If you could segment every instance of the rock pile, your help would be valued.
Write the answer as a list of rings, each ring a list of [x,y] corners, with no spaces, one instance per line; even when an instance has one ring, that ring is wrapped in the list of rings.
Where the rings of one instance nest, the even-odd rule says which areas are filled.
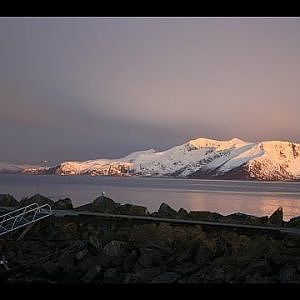
[[[23,240],[7,240],[5,247],[2,251],[6,258],[11,271],[1,278],[7,282],[18,282],[95,283],[208,283],[300,283],[300,239],[291,237],[277,238],[262,234],[249,233],[245,234],[219,230],[205,232],[200,225],[172,225],[164,223],[142,223],[129,221],[105,220],[95,217],[70,216],[66,217],[52,217],[36,224],[27,234]]]

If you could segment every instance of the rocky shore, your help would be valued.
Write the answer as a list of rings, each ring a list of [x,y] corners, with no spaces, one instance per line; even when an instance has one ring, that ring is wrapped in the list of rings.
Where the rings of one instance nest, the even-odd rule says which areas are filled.
[[[236,230],[210,229],[199,225],[181,224],[119,219],[110,220],[94,216],[71,216],[59,217],[54,215],[36,223],[25,235],[20,238],[24,228],[0,237],[0,255],[7,263],[8,269],[0,264],[0,277],[2,282],[9,283],[114,283],[281,283],[300,283],[300,236],[275,236],[262,232]],[[294,218],[287,222],[283,222],[283,212],[280,207],[271,216],[257,217],[238,213],[225,216],[217,213],[196,211],[189,212],[183,209],[176,211],[163,202],[158,211],[150,214],[145,207],[127,204],[121,205],[106,197],[102,196],[87,205],[74,208],[70,199],[61,199],[55,202],[41,195],[37,195],[17,201],[10,195],[0,195],[0,207],[20,207],[36,202],[42,204],[48,203],[53,209],[81,210],[108,213],[210,221],[230,223],[269,226],[300,227],[300,217]]]

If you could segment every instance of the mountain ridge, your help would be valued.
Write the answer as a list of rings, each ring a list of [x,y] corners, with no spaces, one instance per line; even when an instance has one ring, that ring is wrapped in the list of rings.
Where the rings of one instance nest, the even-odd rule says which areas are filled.
[[[85,175],[95,176],[100,175],[130,176],[130,175],[153,176],[189,177],[196,178],[216,178],[256,180],[300,180],[300,144],[288,141],[272,141],[248,142],[242,140],[238,138],[233,138],[229,140],[216,140],[203,137],[191,140],[163,151],[156,151],[153,149],[133,152],[124,157],[117,159],[98,159],[83,161],[66,161],[52,167],[24,168],[20,173],[31,174]]]

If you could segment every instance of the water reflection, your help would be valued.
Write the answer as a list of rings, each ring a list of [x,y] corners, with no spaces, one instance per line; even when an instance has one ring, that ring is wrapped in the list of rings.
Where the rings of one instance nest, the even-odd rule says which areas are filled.
[[[279,206],[283,207],[284,219],[288,220],[293,217],[300,216],[300,197],[299,192],[300,183],[266,183],[229,181],[223,182],[191,180],[127,178],[126,179],[118,178],[63,178],[58,176],[48,177],[0,176],[0,193],[11,193],[18,199],[38,193],[42,194],[55,200],[66,197],[71,198],[75,207],[88,203],[100,195],[103,190],[112,198],[116,201],[122,203],[128,203],[146,206],[150,212],[157,210],[162,202],[166,203],[177,210],[182,207],[188,210],[201,210],[217,212],[226,215],[236,212],[240,212],[258,216],[271,215]]]

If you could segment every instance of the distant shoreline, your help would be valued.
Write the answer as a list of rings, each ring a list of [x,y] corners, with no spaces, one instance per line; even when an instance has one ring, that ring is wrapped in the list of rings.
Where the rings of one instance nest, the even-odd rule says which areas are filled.
[[[120,176],[116,175],[94,175],[94,176],[87,174],[82,174],[74,175],[70,174],[66,175],[56,174],[32,174],[19,172],[13,173],[0,172],[0,175],[4,175],[37,176],[44,176],[71,177],[89,177],[93,178],[98,177],[103,178],[107,177],[118,178],[139,178],[148,179],[146,178],[155,179],[172,179],[179,180],[183,179],[186,180],[190,179],[191,180],[224,181],[257,182],[272,183],[295,182],[300,182],[300,177],[299,179],[271,180],[262,180],[255,178],[248,178],[250,179],[242,178],[229,178],[227,177],[225,178],[221,176],[220,177],[198,176],[189,176],[185,177],[173,176],[155,176],[133,175],[129,175],[131,176],[124,175]]]

